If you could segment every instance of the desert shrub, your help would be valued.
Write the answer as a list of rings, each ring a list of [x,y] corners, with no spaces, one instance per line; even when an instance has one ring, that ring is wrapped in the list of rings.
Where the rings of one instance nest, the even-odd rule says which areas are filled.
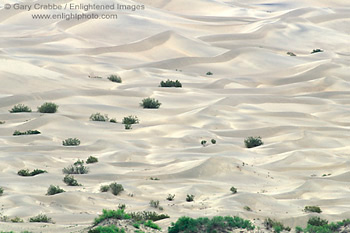
[[[168,194],[168,198],[167,196],[166,200],[171,201],[173,201],[175,197],[175,193],[174,195],[170,194]]]
[[[66,175],[63,180],[63,182],[69,186],[81,186],[74,177],[75,176],[70,175]]]
[[[237,189],[236,188],[232,186],[230,189],[230,191],[233,193],[231,194],[236,194],[237,193]]]
[[[161,229],[158,225],[154,223],[150,220],[147,221],[143,224],[147,227],[149,227],[157,230],[161,230]]]
[[[125,213],[123,209],[113,210],[109,210],[103,209],[102,214],[103,215],[99,215],[94,221],[94,224],[98,224],[105,220],[106,219],[120,219],[118,220],[127,219],[131,219],[131,216]]]
[[[73,165],[75,166],[84,165],[84,160],[82,160],[78,159],[76,162],[75,161]]]
[[[4,192],[4,190],[1,186],[0,189],[0,197]]]
[[[327,225],[328,223],[328,221],[324,219],[319,218],[321,217],[314,217],[316,216],[312,217],[308,220],[307,224],[314,226],[320,226]]]
[[[122,121],[122,124],[130,124],[128,125],[134,124],[138,124],[139,122],[139,120],[137,116],[129,115],[131,116],[124,117]]]
[[[66,140],[62,141],[63,146],[76,146],[80,145],[80,140],[77,138],[67,138],[69,139],[64,139]]]
[[[109,119],[107,114],[103,115],[100,113],[94,113],[96,114],[92,114],[89,119],[92,121],[108,121]]]
[[[113,123],[117,123],[117,120],[114,118],[113,118],[109,120],[111,121],[109,122]]]
[[[295,56],[297,55],[292,52],[287,52],[287,55],[291,56]]]
[[[18,105],[13,106],[11,110],[8,111],[11,113],[26,112],[32,112],[31,108],[25,105],[21,104],[16,104]]]
[[[124,204],[119,204],[118,207],[118,209],[122,209],[125,210],[126,209],[126,205]]]
[[[267,218],[266,220],[265,218],[264,224],[265,228],[269,230],[269,229],[273,229],[275,231],[273,232],[279,233],[284,230],[289,231],[291,230],[290,227],[285,227],[282,223],[275,220],[270,219],[272,218]]]
[[[320,208],[321,207],[315,206],[305,206],[304,211],[307,212],[312,212],[321,213],[322,212]]]
[[[16,223],[23,223],[23,220],[17,216],[13,218],[12,217],[11,222]]]
[[[33,176],[44,173],[48,173],[47,172],[46,170],[36,169],[35,169],[31,172],[30,173],[29,169],[23,169],[19,170],[17,174],[21,176]]]
[[[75,164],[71,165],[67,167],[62,170],[64,174],[87,174],[89,172],[89,168],[85,166],[82,164]]]
[[[324,51],[321,49],[312,49],[314,50],[310,53],[312,54],[322,52]]]
[[[262,142],[261,137],[249,137],[245,139],[244,142],[246,147],[249,148],[257,147],[258,146],[263,145],[263,140]]]
[[[151,200],[149,204],[150,204],[150,206],[154,208],[158,208],[159,206],[159,200],[155,201],[156,200]]]
[[[186,200],[187,202],[191,202],[195,200],[194,199],[195,196],[191,194],[187,194]]]
[[[169,215],[163,214],[159,214],[153,211],[153,212],[148,211],[145,211],[141,212],[135,212],[129,213],[129,214],[134,221],[145,221],[149,220],[156,221],[168,218],[170,218]]]
[[[0,121],[0,124],[5,124],[5,121]]]
[[[206,146],[207,142],[206,140],[202,140],[201,143],[202,146]]]
[[[29,219],[29,222],[39,222],[52,223],[52,219],[49,217],[43,214],[39,214],[39,215],[32,217]]]
[[[53,195],[65,192],[65,191],[58,186],[50,185],[47,191],[46,195]]]
[[[118,75],[110,75],[107,79],[113,82],[120,83],[122,83],[122,80],[120,76]]]
[[[103,192],[108,192],[110,188],[110,186],[108,185],[101,185],[100,187],[100,191]]]
[[[177,220],[176,223],[172,223],[168,229],[168,233],[179,233],[186,232],[190,233],[201,232],[209,232],[211,233],[216,232],[231,232],[233,229],[238,228],[243,229],[252,230],[256,227],[248,220],[245,220],[239,217],[235,216],[235,217],[228,216],[224,217],[218,216],[211,219],[207,218],[201,218],[195,219],[188,217],[182,217]]]
[[[48,102],[47,102],[43,104],[39,107],[38,106],[38,111],[41,113],[55,113],[57,111],[58,107],[59,106],[54,103]]]
[[[112,193],[112,194],[117,195],[121,192],[125,190],[124,189],[122,185],[120,184],[118,184],[114,182],[115,183],[111,183],[109,186]]]
[[[99,161],[98,160],[96,157],[91,156],[89,157],[88,158],[86,161],[87,164],[95,163]]]
[[[155,177],[156,178],[150,177],[150,180],[155,180],[156,181],[161,180],[159,178]]]
[[[300,227],[298,225],[295,229],[295,233],[302,233],[303,231],[304,230]]]
[[[132,129],[132,125],[130,124],[125,124],[124,127],[125,125],[125,130],[129,130]]]
[[[148,97],[148,98],[143,99],[141,104],[140,102],[140,104],[143,108],[154,109],[158,109],[160,107],[161,103],[157,100],[153,98]]]
[[[41,132],[37,130],[28,130],[24,132],[23,132],[16,130],[13,134],[13,136],[26,135],[30,135],[41,134]]]
[[[211,139],[211,143],[214,144],[216,144],[216,140],[215,139]]]
[[[175,87],[179,88],[177,87],[182,87],[182,85],[178,80],[174,81],[167,79],[169,80],[163,81],[161,81],[160,86],[163,87]]]
[[[99,226],[93,229],[91,229],[87,232],[90,233],[125,233],[125,230],[122,228],[118,228],[117,226],[113,225],[110,225],[106,226]]]
[[[209,71],[205,74],[208,75],[213,75],[213,73]]]
[[[252,211],[252,209],[248,206],[244,206],[244,208],[243,209],[247,211]]]

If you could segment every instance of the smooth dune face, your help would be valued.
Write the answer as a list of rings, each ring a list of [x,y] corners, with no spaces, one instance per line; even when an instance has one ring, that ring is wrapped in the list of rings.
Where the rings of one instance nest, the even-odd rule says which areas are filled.
[[[116,209],[119,204],[125,203],[128,211],[154,211],[149,205],[149,200],[157,200],[171,218],[157,222],[165,230],[171,222],[184,215],[195,217],[222,215],[236,215],[249,219],[275,218],[290,226],[305,225],[310,214],[302,211],[306,205],[320,206],[323,212],[321,216],[331,221],[350,218],[350,188],[349,157],[350,5],[348,0],[241,0],[235,1],[181,0],[109,1],[116,4],[145,4],[146,9],[137,11],[116,11],[118,20],[32,20],[31,13],[58,13],[52,10],[24,11],[0,9],[0,121],[5,121],[0,127],[0,186],[5,190],[0,199],[2,215],[24,218],[25,223],[0,223],[1,230],[56,232],[76,232],[90,226],[93,220],[104,208]],[[91,155],[98,157],[99,163],[86,165],[90,168],[90,173],[74,176],[83,186],[73,187],[64,185],[62,169],[80,159],[85,160]],[[99,191],[100,186],[113,182],[123,184],[125,191],[117,196]],[[42,224],[28,223],[29,218],[40,213],[48,214],[57,224]],[[41,114],[35,110],[46,101],[60,105],[56,114]],[[159,109],[144,109],[138,105],[146,97],[157,98],[162,104]],[[250,136],[261,136],[265,145],[250,149],[245,148],[244,139]],[[126,131],[121,123],[122,117],[137,115],[141,123]],[[118,123],[88,121],[90,115],[97,112],[116,118]],[[37,168],[49,171],[34,177],[17,176],[17,170]],[[19,102],[32,108],[32,113],[8,113],[10,109]],[[159,83],[166,79],[179,80],[183,88],[160,88]],[[80,147],[63,147],[61,141],[70,137],[81,139]],[[60,186],[67,192],[51,196],[45,196],[47,189],[51,184]],[[41,135],[11,136],[15,130],[39,130]],[[123,80],[121,84],[111,82],[105,78],[111,74],[119,74]],[[186,194],[195,194],[195,202],[185,202]],[[176,194],[174,202],[165,201],[168,194]],[[101,3],[96,0],[86,1],[78,0],[73,3]],[[239,192],[233,196],[230,191],[233,185]],[[202,147],[201,140],[207,140],[209,145]],[[324,52],[310,54],[314,48]],[[286,52],[293,52],[298,56],[288,56]],[[88,78],[89,74],[104,78]],[[214,145],[210,143],[211,138],[218,142]],[[57,4],[72,3],[61,0]],[[243,210],[248,205],[253,211]]]

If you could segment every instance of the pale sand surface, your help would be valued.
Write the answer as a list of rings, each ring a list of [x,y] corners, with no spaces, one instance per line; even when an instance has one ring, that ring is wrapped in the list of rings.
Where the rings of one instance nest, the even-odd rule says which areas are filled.
[[[350,218],[349,126],[350,94],[350,4],[348,0],[246,0],[230,1],[188,0],[150,0],[123,1],[117,3],[145,3],[146,11],[118,11],[119,20],[87,20],[83,21],[47,20],[31,20],[31,12],[0,9],[0,120],[7,123],[0,125],[0,186],[4,188],[4,194],[0,198],[1,214],[11,217],[20,216],[26,223],[0,223],[0,230],[29,230],[35,232],[78,232],[90,225],[103,208],[115,209],[123,202],[129,211],[154,211],[149,205],[149,200],[159,200],[165,211],[171,218],[157,222],[164,229],[182,215],[197,217],[223,215],[235,215],[252,220],[273,217],[292,227],[305,224],[310,214],[302,211],[305,205],[318,205],[323,210],[322,217],[332,221]],[[88,165],[91,173],[74,177],[84,186],[70,187],[63,183],[62,168],[91,155],[98,157],[99,163]],[[89,121],[89,116],[97,111],[120,121],[124,116],[137,115],[141,122],[128,131],[120,124]],[[126,190],[119,196],[99,192],[100,185],[118,181]],[[56,114],[39,114],[35,109],[48,100],[60,105]],[[158,99],[162,104],[158,110],[143,109],[138,105],[145,96]],[[262,136],[265,145],[247,150],[243,142],[247,136]],[[28,219],[41,212],[51,217],[57,224],[28,223]],[[19,177],[16,171],[27,168],[31,170],[36,168],[45,169],[49,173],[31,177]],[[12,114],[7,111],[20,102],[33,108],[33,113]],[[159,88],[160,81],[169,79],[182,81],[183,89]],[[82,142],[80,146],[72,148],[63,147],[61,141],[69,137],[78,137]],[[45,195],[50,184],[58,185],[68,192],[52,196]],[[13,137],[11,133],[31,129],[41,131],[42,135]],[[111,83],[106,77],[116,72],[124,79],[122,84]],[[217,139],[217,144],[201,147],[200,140]],[[185,201],[186,194],[195,194],[195,201],[190,203]],[[169,202],[165,200],[168,194],[175,194],[175,201]],[[238,189],[238,194],[232,195],[229,190],[232,185]],[[97,0],[87,1],[78,0],[74,3],[101,3]],[[87,78],[90,73],[104,77],[100,79]],[[312,49],[324,49],[323,53],[310,54]],[[288,51],[295,52],[296,57],[287,56]],[[253,212],[244,211],[243,206],[249,206]],[[158,177],[160,181],[152,181],[149,177]],[[209,71],[214,72],[212,76],[204,75]]]

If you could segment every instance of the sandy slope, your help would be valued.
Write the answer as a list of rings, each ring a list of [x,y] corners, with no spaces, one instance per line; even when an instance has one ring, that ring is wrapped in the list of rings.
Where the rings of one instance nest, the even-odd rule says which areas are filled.
[[[332,221],[350,218],[349,128],[350,36],[350,3],[346,0],[275,0],[271,1],[255,0],[224,1],[192,0],[190,6],[186,0],[118,1],[118,3],[146,3],[146,10],[136,12],[118,11],[119,20],[62,21],[58,20],[31,20],[31,12],[0,9],[0,120],[7,123],[0,125],[0,186],[4,188],[4,195],[0,197],[1,214],[11,217],[18,216],[26,220],[33,215],[44,213],[53,218],[56,224],[14,223],[0,223],[0,230],[31,230],[35,232],[76,232],[88,226],[103,208],[117,208],[118,204],[125,203],[128,211],[154,210],[148,204],[150,200],[159,200],[165,211],[172,218],[158,222],[164,228],[183,214],[193,217],[221,215],[236,215],[253,220],[271,217],[280,220],[289,226],[304,225],[311,214],[302,211],[305,205],[319,205],[323,211],[322,217]],[[91,155],[98,157],[99,163],[90,165],[90,174],[75,176],[83,187],[69,187],[63,183],[62,169],[79,159],[85,159]],[[124,116],[137,115],[141,122],[128,132],[122,125],[89,121],[89,116],[97,111],[121,121]],[[61,106],[56,114],[25,113],[11,114],[7,111],[15,104],[24,103],[34,110],[45,101],[52,101]],[[124,185],[125,192],[116,197],[109,193],[99,193],[99,186],[116,181]],[[140,100],[150,96],[158,99],[162,104],[159,110],[146,110],[139,107]],[[261,136],[266,144],[253,150],[244,148],[243,139],[249,136]],[[19,169],[46,169],[49,173],[31,177],[21,177],[16,174]],[[183,89],[159,88],[159,82],[168,79],[181,80]],[[65,148],[60,142],[69,137],[77,137],[83,142],[78,148]],[[12,137],[14,130],[40,129],[42,135]],[[61,185],[67,192],[53,196],[45,196],[49,184]],[[123,84],[113,83],[104,78],[113,73],[121,74]],[[200,140],[217,139],[217,144],[201,147]],[[185,201],[186,194],[195,194],[195,201],[189,204]],[[176,195],[174,203],[164,200],[170,193]],[[238,193],[232,196],[229,190],[231,186],[237,187]],[[323,48],[323,53],[310,54],[312,49]],[[90,73],[104,77],[100,79],[88,79]],[[74,3],[100,3],[96,0],[88,1],[78,0]],[[296,58],[286,55],[287,50],[296,53]],[[253,212],[244,211],[243,206],[249,206]],[[151,181],[149,177],[158,177],[160,181]],[[212,76],[205,76],[207,71],[214,72]]]

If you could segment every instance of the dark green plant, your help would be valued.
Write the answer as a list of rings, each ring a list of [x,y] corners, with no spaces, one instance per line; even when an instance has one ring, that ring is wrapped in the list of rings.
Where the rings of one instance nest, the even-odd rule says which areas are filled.
[[[312,49],[314,50],[310,53],[312,54],[322,52],[324,51],[321,49]]]
[[[132,129],[132,125],[130,124],[126,124],[124,125],[126,130],[128,130]]]
[[[98,224],[105,220],[106,219],[121,219],[119,220],[126,219],[131,219],[131,216],[125,213],[123,209],[113,210],[109,210],[103,209],[102,214],[103,215],[100,215],[94,220],[94,224]]]
[[[170,194],[168,194],[168,198],[167,196],[166,200],[171,201],[173,201],[175,197],[175,193],[174,195]]]
[[[211,143],[214,144],[216,144],[216,140],[215,139],[211,139]]]
[[[59,106],[54,103],[48,102],[47,102],[43,104],[39,107],[38,106],[38,111],[41,113],[53,113],[57,112],[58,107]]]
[[[169,215],[163,214],[159,214],[153,211],[153,212],[148,211],[145,211],[141,212],[135,212],[129,213],[129,214],[134,221],[145,221],[149,220],[156,221],[168,218],[170,218]]]
[[[5,124],[5,121],[0,121],[0,124]]]
[[[92,121],[104,121],[104,122],[109,120],[108,116],[107,114],[103,115],[100,113],[94,113],[96,114],[92,114],[89,119]]]
[[[76,166],[84,165],[84,160],[82,160],[78,159],[76,162],[75,161],[73,165]]]
[[[305,206],[304,211],[306,212],[310,212],[321,213],[322,212],[320,208],[321,207],[315,206]]]
[[[285,227],[282,223],[275,220],[270,219],[272,218],[267,218],[266,220],[265,218],[264,224],[265,228],[269,230],[269,229],[273,229],[275,231],[273,232],[279,233],[284,230],[290,231],[291,230],[290,227]]]
[[[140,228],[140,224],[138,223],[134,223],[133,226],[138,229]]]
[[[106,79],[108,79],[113,82],[120,83],[122,83],[122,80],[120,76],[118,75],[111,75]]]
[[[262,142],[261,137],[249,137],[247,138],[246,138],[244,142],[246,147],[249,148],[257,147],[258,146],[263,145],[263,140]]]
[[[150,177],[150,180],[157,180],[155,181],[161,180],[159,178],[155,177],[156,178]]]
[[[11,222],[16,223],[23,223],[23,220],[17,216],[13,218],[12,217]]]
[[[158,208],[159,206],[159,200],[154,201],[156,200],[151,200],[149,204],[150,204],[150,206],[154,208]]]
[[[205,74],[208,75],[213,75],[213,73],[209,71]]]
[[[24,132],[23,132],[16,130],[13,134],[13,136],[26,135],[32,135],[41,134],[41,132],[37,130],[28,130]]]
[[[99,226],[93,229],[91,229],[87,232],[90,233],[125,233],[125,230],[122,228],[118,228],[117,226],[113,225],[110,225],[106,226]]]
[[[230,191],[233,193],[231,194],[236,194],[237,193],[237,189],[236,188],[232,186],[230,189]]]
[[[109,120],[111,121],[109,122],[113,123],[117,123],[117,120],[114,118],[113,118]]]
[[[69,139],[64,139],[66,140],[62,141],[63,146],[76,146],[80,145],[81,142],[80,141],[78,138],[67,138]]]
[[[103,192],[108,192],[110,188],[110,186],[108,185],[104,185],[100,186],[100,191]]]
[[[14,106],[13,106],[11,110],[8,111],[11,113],[26,112],[32,112],[31,108],[22,104],[18,104]]]
[[[328,221],[324,219],[322,219],[319,217],[314,216],[312,217],[308,220],[307,224],[314,226],[320,226],[327,225],[328,223]]]
[[[92,156],[88,157],[88,159],[86,161],[87,164],[96,163],[98,162],[98,159],[95,157]]]
[[[244,208],[243,209],[247,211],[252,211],[252,209],[248,206],[244,206]]]
[[[31,172],[29,172],[29,169],[21,169],[23,170],[19,170],[17,174],[21,176],[33,176],[44,173],[48,173],[47,172],[46,170],[36,169],[35,169]]]
[[[138,124],[139,122],[139,120],[137,116],[129,115],[131,116],[124,117],[122,121],[122,124],[127,124],[131,125],[134,124]]]
[[[195,196],[191,194],[187,194],[186,200],[187,202],[191,202],[195,200],[194,199]]]
[[[58,186],[50,185],[47,191],[46,195],[53,195],[65,192],[65,191]]]
[[[89,168],[81,164],[73,165],[75,164],[71,165],[67,167],[62,170],[64,174],[87,174],[89,172]]]
[[[140,104],[143,108],[154,109],[158,109],[160,107],[161,103],[157,100],[153,98],[148,97],[148,98],[143,99],[141,104],[140,102]]]
[[[121,184],[117,184],[115,181],[113,184],[112,182],[109,186],[112,193],[112,194],[117,195],[121,192],[125,190],[124,189],[122,185]]]
[[[143,224],[147,227],[149,227],[157,230],[161,230],[161,229],[158,225],[154,223],[150,220],[147,221]]]
[[[4,192],[4,190],[1,186],[0,189],[0,197]]]
[[[69,186],[81,186],[74,177],[75,176],[70,175],[66,175],[63,180],[63,182]]]
[[[206,146],[207,142],[206,140],[202,140],[201,143],[202,146]]]
[[[295,233],[302,233],[303,231],[304,230],[300,227],[298,225],[295,229]]]
[[[53,223],[51,218],[43,214],[39,214],[39,215],[32,217],[29,219],[29,222],[42,222],[49,223]]]
[[[118,209],[122,209],[125,210],[126,209],[126,205],[124,204],[119,204],[118,207]]]
[[[287,55],[291,56],[295,56],[297,55],[292,52],[287,52]]]
[[[174,81],[167,79],[169,80],[163,81],[161,81],[160,86],[163,87],[174,87],[178,88],[183,86],[182,85],[178,80]]]

